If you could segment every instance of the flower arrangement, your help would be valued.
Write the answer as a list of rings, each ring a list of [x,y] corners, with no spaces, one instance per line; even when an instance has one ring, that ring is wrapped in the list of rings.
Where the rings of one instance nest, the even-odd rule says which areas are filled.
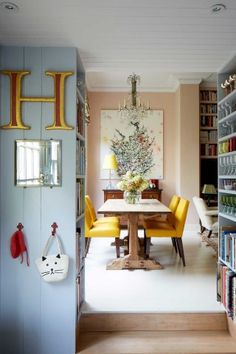
[[[138,191],[142,191],[146,189],[149,185],[149,184],[148,180],[147,180],[140,175],[135,172],[127,171],[127,172],[123,177],[122,175],[122,179],[117,185],[118,188],[123,191],[127,191],[131,192]]]
[[[141,197],[141,191],[145,190],[149,185],[149,182],[144,178],[140,175],[135,172],[128,171],[123,177],[122,175],[122,179],[117,185],[117,187],[123,191],[124,191],[124,198],[127,203],[132,204],[138,203]]]

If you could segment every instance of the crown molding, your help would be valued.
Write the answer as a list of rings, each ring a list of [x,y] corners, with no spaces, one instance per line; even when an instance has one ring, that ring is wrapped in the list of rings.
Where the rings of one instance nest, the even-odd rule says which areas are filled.
[[[120,87],[95,87],[95,88],[88,84],[87,87],[88,91],[91,92],[123,92],[128,93],[131,91],[126,89],[128,88]],[[154,88],[153,87],[149,88],[148,87],[139,91],[139,93],[146,93],[165,92],[175,92],[176,90],[176,84],[170,87],[161,86]]]
[[[88,91],[93,92],[122,92],[129,93],[130,91],[130,87],[128,87],[126,83],[125,86],[117,85],[109,85],[105,86],[101,85],[92,85],[88,77],[86,77],[86,86]],[[175,92],[176,88],[176,79],[174,79],[173,82],[168,82],[168,85],[165,85],[161,82],[159,86],[153,86],[139,87],[138,90],[140,93],[144,92],[154,92],[152,93],[159,92]]]
[[[192,74],[191,76],[187,73],[178,74],[170,74],[168,81],[164,82],[163,79],[159,81],[159,84],[155,85],[147,86],[142,86],[137,90],[141,93],[149,92],[150,93],[161,92],[165,93],[172,92],[176,92],[180,85],[200,85],[206,75],[200,73]],[[94,85],[93,80],[86,75],[86,84],[88,91],[93,92],[123,92],[127,93],[130,92],[130,87],[127,86],[127,84],[121,85],[120,82],[107,82],[102,80],[98,80]],[[158,76],[156,81],[158,82]]]

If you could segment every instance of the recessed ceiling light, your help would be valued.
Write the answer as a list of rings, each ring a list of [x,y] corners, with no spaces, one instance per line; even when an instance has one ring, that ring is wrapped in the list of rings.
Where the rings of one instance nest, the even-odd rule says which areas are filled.
[[[215,13],[219,13],[225,10],[226,10],[226,5],[225,5],[221,3],[219,4],[215,4],[211,6],[211,12],[215,14]]]
[[[10,2],[1,2],[0,5],[0,10],[6,13],[17,13],[19,11],[19,7],[15,4]]]

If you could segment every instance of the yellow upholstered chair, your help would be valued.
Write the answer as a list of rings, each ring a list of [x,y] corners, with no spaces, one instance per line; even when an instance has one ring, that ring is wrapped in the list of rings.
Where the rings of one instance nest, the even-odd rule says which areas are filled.
[[[166,221],[168,222],[148,221],[144,223],[145,247],[145,254],[147,258],[149,256],[150,248],[150,241],[151,237],[170,237],[173,241],[173,243],[178,250],[184,266],[185,266],[185,259],[183,246],[182,239],[184,228],[188,210],[189,205],[189,201],[185,199],[181,198],[174,214],[173,222]]]
[[[177,195],[173,195],[168,206],[168,207],[171,211],[171,213],[168,213],[166,217],[166,220],[161,220],[160,218],[160,222],[168,222],[172,224],[173,224],[174,220],[174,215],[180,200],[180,197]],[[176,252],[177,254],[177,245],[174,239],[175,238],[171,238],[173,246],[174,246]]]
[[[116,223],[118,222],[107,222],[94,224],[90,213],[89,208],[85,207],[85,238],[91,240],[91,238],[98,237],[115,237],[116,253],[118,259],[120,256],[120,244],[119,240],[120,234],[120,228],[119,224]]]
[[[174,214],[177,208],[178,204],[180,200],[180,197],[177,195],[173,195],[169,203],[168,207],[171,211],[171,213],[169,213],[166,215],[154,216],[156,217],[152,218],[152,221],[165,222],[173,222],[173,220]],[[149,219],[147,218],[146,218],[147,220]]]
[[[118,224],[118,225],[120,224],[119,219],[120,218],[113,216],[115,217],[104,217],[97,219],[96,213],[94,208],[93,204],[89,195],[85,195],[85,207],[88,208],[89,211],[92,219],[93,224],[96,225],[101,223],[114,222]]]

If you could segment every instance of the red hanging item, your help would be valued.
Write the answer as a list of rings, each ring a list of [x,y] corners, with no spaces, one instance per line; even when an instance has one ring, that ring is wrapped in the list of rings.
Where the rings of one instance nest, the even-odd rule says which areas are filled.
[[[27,248],[25,244],[23,231],[22,233],[23,226],[20,222],[17,226],[18,230],[11,236],[10,245],[10,249],[12,258],[19,258],[17,257],[21,256],[21,263],[23,263],[23,253],[26,252],[26,256],[27,266],[29,266],[29,261]]]

